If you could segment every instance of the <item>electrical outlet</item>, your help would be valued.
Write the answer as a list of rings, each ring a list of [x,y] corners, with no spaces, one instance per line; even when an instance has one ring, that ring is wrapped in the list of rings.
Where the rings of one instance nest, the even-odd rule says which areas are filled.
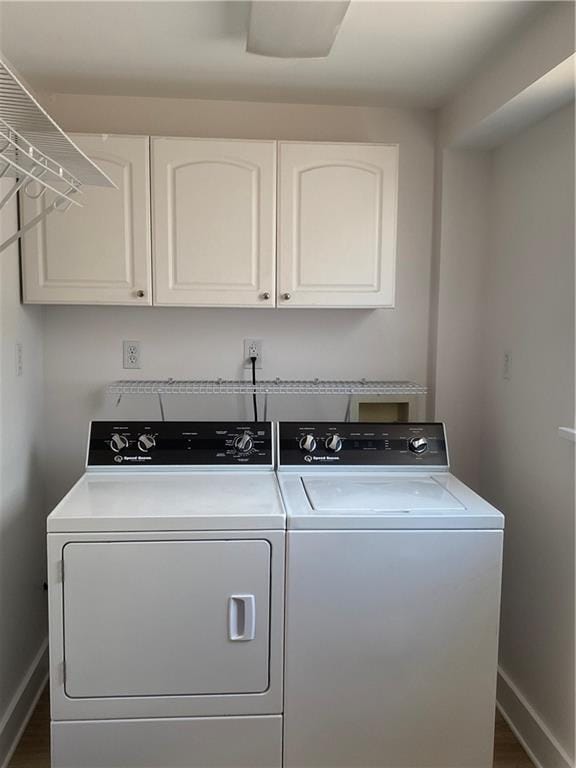
[[[131,341],[123,340],[123,369],[141,369],[141,350],[139,341]]]
[[[252,366],[251,357],[256,357],[256,369],[262,369],[262,340],[258,339],[244,339],[244,367],[250,370]]]
[[[16,342],[15,349],[15,371],[17,377],[23,377],[23,342]]]

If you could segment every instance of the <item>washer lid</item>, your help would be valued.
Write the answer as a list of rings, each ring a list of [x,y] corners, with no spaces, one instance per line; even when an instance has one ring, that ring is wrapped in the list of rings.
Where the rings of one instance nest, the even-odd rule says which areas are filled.
[[[312,508],[319,513],[356,514],[373,513],[380,514],[405,512],[441,510],[446,511],[464,510],[465,508],[452,494],[432,477],[414,478],[357,477],[347,478],[334,475],[330,477],[303,477],[302,482]]]
[[[320,530],[324,529],[345,530],[411,529],[416,530],[499,529],[504,528],[504,519],[501,513],[448,472],[426,474],[412,471],[403,473],[383,471],[346,473],[319,470],[301,475],[289,471],[279,473],[278,478],[287,513],[287,525],[288,529]]]

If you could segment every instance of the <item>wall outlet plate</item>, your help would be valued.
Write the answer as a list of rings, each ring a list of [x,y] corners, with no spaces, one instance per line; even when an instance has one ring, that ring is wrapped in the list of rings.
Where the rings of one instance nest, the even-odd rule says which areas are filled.
[[[123,340],[123,369],[141,369],[141,356],[140,341]]]
[[[251,357],[256,355],[256,369],[262,369],[262,347],[263,343],[261,339],[244,339],[244,368],[248,369],[252,369]]]

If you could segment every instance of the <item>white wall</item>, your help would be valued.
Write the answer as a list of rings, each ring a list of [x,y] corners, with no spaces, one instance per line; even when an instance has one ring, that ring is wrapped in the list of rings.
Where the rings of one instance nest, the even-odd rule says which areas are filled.
[[[400,157],[397,301],[396,310],[223,310],[205,309],[46,307],[46,363],[47,431],[53,437],[48,454],[48,502],[52,505],[81,471],[88,419],[113,414],[113,403],[101,397],[106,382],[127,376],[121,367],[121,339],[136,339],[142,341],[143,366],[140,377],[239,377],[244,337],[264,339],[264,377],[363,377],[407,378],[426,384],[428,358],[434,123],[430,113],[409,110],[134,98],[129,99],[58,95],[47,100],[52,115],[69,131],[128,132],[204,136],[400,142]],[[189,399],[184,403],[168,402],[167,417],[244,417],[246,402]],[[339,397],[336,403],[325,398],[318,402],[287,403],[268,412],[271,417],[301,413],[342,419],[346,404]],[[125,400],[118,413],[158,415],[157,402],[143,402],[140,409]]]
[[[41,464],[43,428],[43,309],[38,307],[23,307],[20,303],[20,285],[18,247],[14,246],[0,254],[0,627],[0,761],[2,765],[46,670],[43,644],[46,638],[46,593],[42,590],[45,576],[45,521]],[[16,207],[14,203],[0,218],[0,242],[13,231],[16,223]],[[16,375],[16,342],[22,343],[23,353],[22,377]],[[0,199],[9,188],[10,182],[0,182]]]
[[[505,513],[506,519],[500,659],[499,703],[542,768],[569,768],[574,752],[574,445],[558,436],[558,426],[574,427],[574,107],[569,105],[518,134],[493,152],[438,149],[438,168],[441,199],[437,201],[435,255],[438,278],[435,393],[435,416],[447,422],[455,472]],[[511,353],[510,379],[503,379],[504,353]]]
[[[572,2],[550,0],[536,17],[532,17],[515,35],[513,39],[504,41],[499,50],[490,53],[482,65],[444,108],[440,115],[440,143],[444,146],[464,145],[470,139],[479,140],[479,131],[484,125],[494,135],[502,131],[508,134],[513,131],[513,124],[498,126],[489,124],[500,114],[504,124],[508,122],[504,115],[506,105],[514,102],[519,94],[528,92],[535,86],[538,101],[545,101],[545,97],[536,84],[574,54],[575,47],[574,26],[575,9]],[[515,121],[529,115],[514,114]],[[562,100],[562,94],[556,94]]]
[[[574,3],[550,3],[495,55],[491,55],[438,116],[437,182],[440,192],[435,200],[433,272],[438,288],[431,321],[439,329],[430,346],[437,346],[436,370],[433,380],[436,416],[458,425],[451,430],[457,472],[506,513],[499,704],[540,767],[565,768],[574,764],[574,445],[557,437],[558,426],[574,427],[574,137],[572,112],[574,95]],[[511,380],[502,379],[504,352],[512,353]],[[455,147],[493,147],[495,152],[455,151]]]
[[[506,526],[500,659],[503,672],[566,755],[573,760],[574,742],[574,444],[558,437],[558,426],[574,427],[574,118],[572,106],[560,110],[494,151],[489,199],[491,244],[486,254],[483,320],[484,332],[482,364],[477,368],[483,379],[481,492],[506,514]],[[502,378],[503,355],[507,351],[512,355],[510,380]],[[565,764],[548,757],[539,754],[544,768]],[[540,743],[529,744],[538,756]],[[525,730],[527,741],[533,731]]]
[[[482,384],[479,372],[479,351],[483,329],[482,285],[488,233],[487,223],[490,159],[490,153],[481,151],[464,151],[439,148],[438,172],[441,186],[437,225],[439,229],[437,248],[438,269],[436,338],[430,341],[436,351],[435,396],[435,417],[445,422],[450,440],[451,461],[452,469],[457,476],[476,490],[480,487],[480,454],[478,441],[482,420],[481,406]]]

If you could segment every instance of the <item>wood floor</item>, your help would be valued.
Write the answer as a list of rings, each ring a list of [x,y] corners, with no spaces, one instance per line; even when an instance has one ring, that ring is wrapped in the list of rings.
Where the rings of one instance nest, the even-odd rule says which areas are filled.
[[[23,736],[19,746],[10,763],[8,768],[50,768],[49,749],[49,700],[47,689],[41,697],[34,713]],[[535,768],[501,716],[498,714],[496,720],[495,751],[493,768]]]

